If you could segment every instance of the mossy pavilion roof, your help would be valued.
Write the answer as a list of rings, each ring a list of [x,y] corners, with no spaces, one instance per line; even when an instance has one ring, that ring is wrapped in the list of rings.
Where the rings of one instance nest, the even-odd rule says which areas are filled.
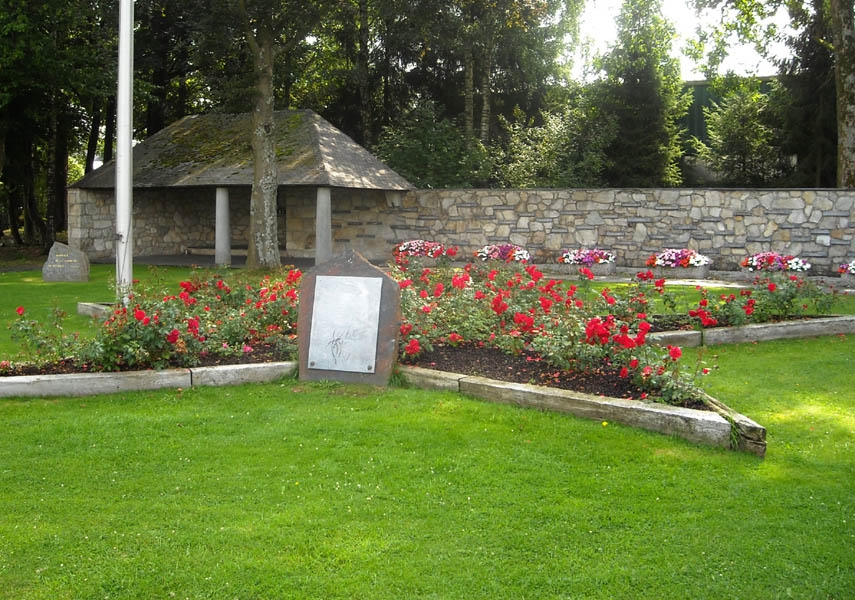
[[[252,186],[253,168],[251,141],[251,114],[238,114],[211,114],[187,116],[163,129],[135,146],[133,150],[133,187],[138,188],[160,188],[190,186]],[[401,191],[413,188],[408,182],[330,123],[310,110],[275,111],[274,134],[279,186],[314,186]],[[89,173],[71,186],[79,188],[113,188],[115,184],[115,166],[113,161]]]

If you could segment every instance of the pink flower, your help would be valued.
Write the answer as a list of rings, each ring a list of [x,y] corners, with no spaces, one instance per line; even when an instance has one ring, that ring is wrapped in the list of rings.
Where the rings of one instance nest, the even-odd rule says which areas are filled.
[[[23,316],[25,311],[24,307],[23,306],[19,306],[16,308],[16,312],[19,316]]]
[[[242,349],[243,353],[249,353],[253,351],[253,349],[252,347],[248,345],[244,345]]]

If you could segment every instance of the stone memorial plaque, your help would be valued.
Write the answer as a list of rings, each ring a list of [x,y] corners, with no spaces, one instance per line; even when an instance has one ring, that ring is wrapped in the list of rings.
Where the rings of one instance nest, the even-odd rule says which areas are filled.
[[[386,385],[391,377],[397,357],[401,315],[399,286],[388,274],[371,264],[354,250],[315,266],[302,277],[298,320],[299,372],[301,380],[332,380]]]
[[[47,282],[81,282],[89,280],[90,264],[86,253],[56,241],[51,248],[48,258],[42,268],[43,280]]]
[[[308,356],[308,368],[373,373],[375,362],[381,297],[382,279],[377,277],[320,276],[316,279],[312,322]]]

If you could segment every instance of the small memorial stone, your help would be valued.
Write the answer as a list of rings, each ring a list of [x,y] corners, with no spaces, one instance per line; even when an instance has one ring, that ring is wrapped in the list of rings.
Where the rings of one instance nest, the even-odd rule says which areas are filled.
[[[298,316],[299,372],[301,380],[331,380],[386,385],[391,377],[396,361],[401,317],[399,285],[392,278],[353,250],[317,266],[304,275],[301,282],[300,311]]]
[[[84,282],[89,280],[90,266],[88,256],[84,252],[56,241],[51,248],[48,258],[42,268],[43,280],[47,282]]]

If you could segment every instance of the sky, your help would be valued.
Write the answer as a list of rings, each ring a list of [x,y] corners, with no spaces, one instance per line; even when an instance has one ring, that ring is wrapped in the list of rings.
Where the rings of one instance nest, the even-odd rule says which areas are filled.
[[[616,33],[615,21],[620,11],[622,0],[587,0],[587,5],[580,21],[580,35],[583,40],[588,38],[591,43],[592,51],[602,53],[615,41]],[[694,10],[686,5],[690,0],[661,0],[665,17],[671,21],[677,31],[678,38],[673,45],[675,52],[680,59],[683,79],[687,81],[704,79],[691,61],[680,54],[680,50],[688,39],[694,39],[696,26],[699,19]],[[776,73],[775,67],[761,57],[749,45],[732,48],[728,58],[724,64],[724,71],[731,70],[740,75],[771,75]],[[574,61],[577,67],[573,74],[581,78],[580,61],[578,57]],[[786,24],[786,14],[782,12],[776,20],[781,26]],[[784,45],[776,45],[776,54],[780,55],[786,52]],[[702,22],[714,23],[717,16],[702,17]]]

